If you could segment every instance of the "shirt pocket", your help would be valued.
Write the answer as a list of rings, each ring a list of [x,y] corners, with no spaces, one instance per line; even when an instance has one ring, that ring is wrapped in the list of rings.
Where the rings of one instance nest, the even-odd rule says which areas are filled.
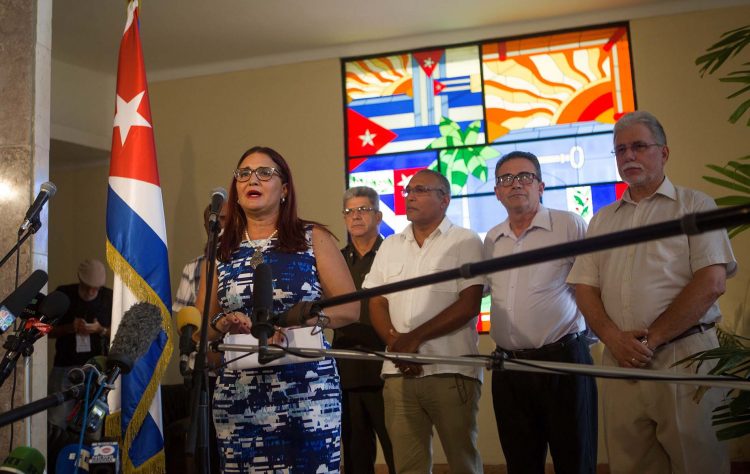
[[[455,256],[445,255],[434,259],[427,267],[426,274],[431,274],[448,270],[454,270],[457,266],[457,259]],[[458,282],[455,278],[450,280],[434,284],[430,286],[430,291],[443,292],[447,292],[458,293]]]
[[[650,261],[671,263],[678,259],[689,259],[689,244],[687,235],[680,235],[671,237],[649,241],[646,244],[646,253]]]
[[[385,283],[391,283],[402,280],[404,271],[404,262],[388,262],[385,269]]]
[[[690,258],[690,249],[687,235],[680,235],[678,236],[650,241],[646,243],[646,251],[647,267],[655,270],[664,275],[672,282],[683,281],[692,277]]]
[[[565,280],[573,264],[564,259],[555,260],[532,265],[529,270],[529,280],[528,285],[530,290],[536,291],[556,289],[565,284]]]

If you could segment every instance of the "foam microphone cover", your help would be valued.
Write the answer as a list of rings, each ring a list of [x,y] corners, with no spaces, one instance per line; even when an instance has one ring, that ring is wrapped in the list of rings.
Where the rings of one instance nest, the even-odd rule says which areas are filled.
[[[24,309],[44,286],[47,282],[47,273],[41,270],[35,270],[24,282],[1,302],[0,306],[5,307],[14,317],[19,317]]]
[[[36,448],[21,446],[12,450],[0,467],[0,473],[27,474],[43,474],[46,462],[43,455]]]
[[[202,318],[200,311],[196,307],[192,306],[186,306],[179,310],[176,316],[176,322],[178,331],[182,332],[184,327],[191,325],[195,326],[196,328],[200,327]]]
[[[67,295],[59,291],[53,291],[42,300],[38,308],[38,312],[45,316],[47,321],[53,321],[65,314],[70,306],[70,301]]]
[[[131,371],[136,360],[145,354],[162,329],[162,319],[161,312],[157,306],[146,302],[141,302],[135,304],[124,313],[111,345],[107,365],[119,367],[124,374]]]

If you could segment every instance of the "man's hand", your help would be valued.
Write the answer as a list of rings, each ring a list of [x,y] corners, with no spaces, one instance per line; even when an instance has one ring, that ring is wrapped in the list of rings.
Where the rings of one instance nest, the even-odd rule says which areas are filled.
[[[414,334],[414,332],[404,333],[399,333],[394,328],[389,331],[390,340],[389,349],[390,352],[408,353],[417,353],[419,346],[423,343]],[[421,364],[403,362],[399,361],[394,364],[404,375],[411,376],[418,376],[422,374],[423,370]]]
[[[603,341],[610,350],[619,365],[626,368],[642,368],[647,366],[652,360],[654,353],[647,345],[642,342],[642,339],[646,338],[648,334],[648,330],[634,330],[632,331],[618,331],[610,335]]]
[[[84,335],[89,333],[86,331],[86,323],[85,319],[81,318],[75,318],[73,324],[73,328],[75,333],[77,334]]]

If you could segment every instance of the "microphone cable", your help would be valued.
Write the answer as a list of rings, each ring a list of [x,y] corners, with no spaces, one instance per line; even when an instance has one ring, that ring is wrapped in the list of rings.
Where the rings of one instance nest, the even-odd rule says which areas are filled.
[[[81,461],[80,459],[83,448],[84,439],[86,431],[86,426],[89,407],[89,400],[90,388],[93,377],[96,372],[95,370],[89,370],[86,375],[86,383],[84,395],[84,409],[82,427],[79,436],[78,446],[75,454],[74,463],[75,469],[73,474],[77,474]]]

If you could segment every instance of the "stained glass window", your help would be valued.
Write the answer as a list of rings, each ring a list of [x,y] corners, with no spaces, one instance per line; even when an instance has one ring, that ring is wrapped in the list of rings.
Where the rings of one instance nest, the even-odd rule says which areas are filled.
[[[506,212],[494,195],[494,166],[502,155],[514,150],[530,151],[539,157],[546,188],[542,198],[545,206],[577,212],[588,221],[599,208],[619,198],[624,190],[612,153],[612,126],[621,115],[635,109],[627,23],[547,34],[485,41],[478,43],[342,60],[346,103],[347,173],[349,186],[368,185],[379,191],[384,216],[381,231],[385,237],[406,227],[404,199],[399,192],[419,169],[428,168],[439,171],[449,179],[453,198],[447,214],[454,223],[476,230],[482,238],[488,230],[506,218]],[[479,330],[486,331],[489,326],[488,304],[485,300]]]

